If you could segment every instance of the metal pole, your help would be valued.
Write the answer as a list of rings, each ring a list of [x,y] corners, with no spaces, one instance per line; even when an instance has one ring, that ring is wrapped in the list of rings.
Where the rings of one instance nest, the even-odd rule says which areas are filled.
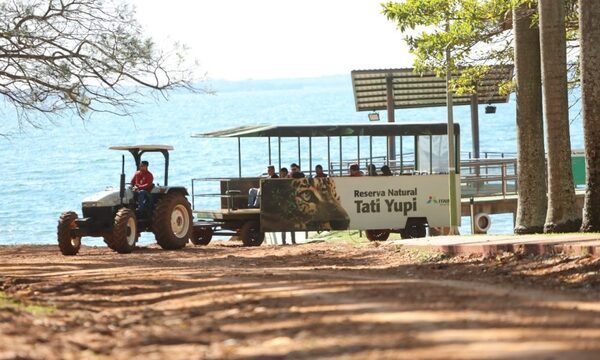
[[[194,179],[191,180],[192,197],[191,195],[192,205],[192,209],[195,209],[195,194]]]
[[[268,153],[269,161],[269,165],[272,165],[272,161],[271,148],[271,138],[269,135],[268,140]]]
[[[402,175],[403,171],[403,165],[404,167],[403,160],[403,136],[400,136],[399,143],[400,141],[400,172]]]
[[[281,157],[281,139],[282,138],[278,137],[278,166],[280,170],[282,166]]]
[[[394,98],[393,77],[394,76],[390,73],[386,75],[386,91],[387,89],[386,99],[388,123],[394,123],[395,121]],[[395,160],[395,145],[393,136],[388,136],[387,141],[387,149],[388,159]]]
[[[359,164],[360,162],[360,136],[357,136],[357,158]]]
[[[333,169],[331,163],[330,143],[330,138],[331,137],[327,136],[327,144],[328,162],[328,171],[331,176],[333,172],[332,169]]]
[[[419,144],[418,142],[419,136],[414,135],[413,140],[414,156],[413,173],[420,169],[420,165],[419,167],[420,161],[419,148]]]
[[[343,170],[342,169],[342,138],[340,135],[339,140],[339,154],[340,172],[340,176],[344,175],[342,173]]]
[[[373,160],[373,145],[372,140],[373,142],[373,138],[371,135],[369,138],[369,148],[370,160],[371,164]],[[389,162],[388,163],[389,165]]]
[[[432,143],[433,139],[432,135],[429,135],[429,174],[432,174],[433,172],[433,153],[433,145]]]
[[[309,175],[312,175],[313,168],[312,163],[312,137],[310,137],[308,138],[309,142]]]
[[[241,168],[242,170],[241,157],[241,139],[242,138],[238,137],[238,177],[240,178],[242,177],[241,173],[242,175]]]
[[[386,152],[388,156],[388,162],[389,164],[391,160],[394,160],[391,158],[390,149],[390,144],[389,137],[390,139],[389,135],[388,138],[386,142]]]
[[[298,154],[298,163],[300,170],[302,169],[301,158],[301,144],[300,137],[297,138]]]
[[[472,139],[472,144],[473,156],[478,159],[479,159],[480,150],[479,129],[478,104],[478,98],[477,87],[475,93],[471,97],[471,117]]]
[[[471,228],[471,234],[475,234],[475,230],[474,217],[475,217],[474,210],[474,199],[475,198],[471,197],[469,202],[470,204],[470,210]]]
[[[448,135],[449,185],[450,209],[449,213],[450,219],[450,224],[449,235],[458,235],[456,184],[455,148],[454,143],[454,132],[453,109],[453,95],[450,89],[451,75],[451,65],[450,61],[451,57],[450,48],[450,43],[446,49],[446,80],[447,102],[447,116],[448,124],[447,131]],[[449,26],[447,23],[447,31],[449,30]]]

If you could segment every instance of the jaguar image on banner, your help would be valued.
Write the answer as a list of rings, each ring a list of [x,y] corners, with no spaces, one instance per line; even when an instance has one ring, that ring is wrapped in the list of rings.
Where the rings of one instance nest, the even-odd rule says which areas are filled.
[[[448,183],[448,175],[439,175],[339,177],[288,179],[266,179],[261,181],[261,226],[264,231],[289,231],[290,229],[311,231],[352,229],[359,230],[404,228],[408,219],[413,218],[425,219],[430,227],[450,226],[449,209],[450,205]],[[457,199],[460,199],[460,180],[457,174]],[[457,213],[460,213],[460,201],[457,201]]]
[[[299,230],[345,230],[349,228],[350,218],[347,212],[344,208],[336,191],[336,179],[327,177],[325,178],[272,179],[261,180],[261,226],[264,231],[283,231],[292,229]]]

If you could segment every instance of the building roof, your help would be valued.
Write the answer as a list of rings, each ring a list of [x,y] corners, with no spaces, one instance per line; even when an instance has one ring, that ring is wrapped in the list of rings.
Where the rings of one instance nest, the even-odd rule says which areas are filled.
[[[391,76],[393,83],[394,109],[429,107],[446,106],[446,79],[438,77],[434,72],[426,72],[422,74],[415,73],[412,68],[402,68],[401,69],[355,70],[351,72],[355,103],[357,111],[371,111],[387,109],[387,78]],[[498,90],[498,84],[513,78],[513,65],[496,65],[491,67],[489,71],[476,87],[480,103],[503,103],[508,101],[508,95],[499,95]],[[471,101],[471,94],[458,95],[454,94],[453,99],[454,105],[468,105]],[[453,78],[459,77],[460,72],[453,74]]]

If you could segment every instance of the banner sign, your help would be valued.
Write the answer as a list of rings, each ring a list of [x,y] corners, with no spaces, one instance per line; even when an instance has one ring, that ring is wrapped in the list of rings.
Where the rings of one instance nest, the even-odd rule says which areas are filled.
[[[279,231],[299,231],[338,230],[399,229],[404,228],[408,218],[426,218],[430,227],[450,226],[448,175],[415,175],[413,176],[374,176],[285,179],[265,179],[261,181],[261,230],[266,232]],[[456,174],[457,194],[457,214],[460,214],[460,177]]]

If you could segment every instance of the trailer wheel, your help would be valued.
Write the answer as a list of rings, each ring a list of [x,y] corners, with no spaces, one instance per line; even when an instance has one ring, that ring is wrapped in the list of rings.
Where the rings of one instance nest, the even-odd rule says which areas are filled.
[[[134,249],[139,236],[137,229],[137,220],[134,211],[127,208],[120,208],[115,216],[113,227],[113,232],[110,234],[105,236],[104,239],[110,249],[122,254],[131,253]]]
[[[79,217],[74,211],[68,211],[61,214],[58,221],[57,232],[57,237],[60,250],[63,255],[69,256],[76,255],[80,249],[81,243],[81,236],[72,236],[70,231],[76,227],[75,220]]]
[[[400,233],[402,239],[421,238],[425,238],[427,233],[426,228],[426,223],[419,221],[413,221],[408,220],[406,226]]]
[[[191,243],[195,245],[208,245],[210,242],[212,238],[213,234],[213,229],[209,227],[201,227],[197,228],[194,228],[192,237],[190,239]]]
[[[239,231],[239,236],[244,246],[260,246],[264,240],[264,233],[260,231],[260,224],[255,221],[249,221],[244,223]]]
[[[367,230],[365,231],[367,239],[371,241],[384,241],[388,239],[390,234],[390,230]]]
[[[164,249],[169,250],[174,250],[183,248],[192,237],[193,226],[192,225],[192,215],[191,206],[185,196],[179,193],[171,193],[165,195],[158,203],[155,208],[153,218],[153,231],[158,244]]]

